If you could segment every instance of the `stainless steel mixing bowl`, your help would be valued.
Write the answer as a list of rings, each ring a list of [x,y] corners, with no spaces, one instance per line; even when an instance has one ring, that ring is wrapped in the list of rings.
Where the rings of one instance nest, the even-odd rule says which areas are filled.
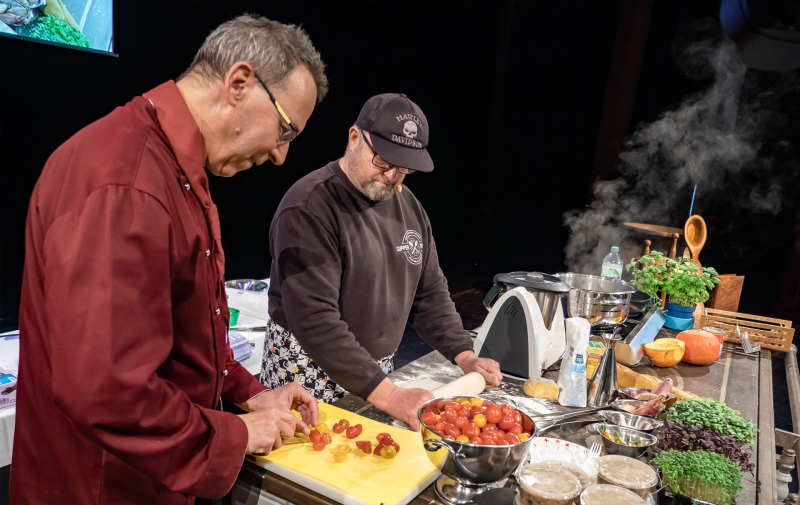
[[[525,454],[532,438],[513,445],[487,446],[464,443],[442,437],[422,422],[422,415],[430,410],[438,414],[444,409],[445,404],[452,401],[459,402],[473,397],[456,396],[432,399],[418,409],[418,416],[423,445],[430,460],[448,480],[440,478],[435,487],[437,493],[446,503],[469,503],[474,497],[487,489],[487,485],[508,477],[515,470]],[[533,419],[521,412],[523,418],[533,423]]]
[[[622,324],[627,319],[631,295],[638,290],[631,284],[621,280],[589,275],[572,273],[560,273],[554,275],[570,286],[570,292],[563,298],[564,310],[567,317],[581,317],[586,319],[594,326],[616,326]]]

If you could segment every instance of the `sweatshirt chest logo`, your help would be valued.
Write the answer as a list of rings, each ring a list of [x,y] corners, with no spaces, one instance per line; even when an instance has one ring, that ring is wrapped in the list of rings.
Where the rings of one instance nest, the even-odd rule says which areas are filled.
[[[422,254],[423,244],[421,235],[417,232],[413,230],[407,230],[402,240],[402,245],[396,246],[396,251],[404,253],[407,260],[414,265],[419,265],[422,261]]]

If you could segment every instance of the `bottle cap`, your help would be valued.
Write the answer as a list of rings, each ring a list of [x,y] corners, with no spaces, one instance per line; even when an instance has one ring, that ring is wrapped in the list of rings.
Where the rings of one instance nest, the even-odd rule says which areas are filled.
[[[611,252],[619,252],[619,247],[615,246],[612,246],[611,248]]]

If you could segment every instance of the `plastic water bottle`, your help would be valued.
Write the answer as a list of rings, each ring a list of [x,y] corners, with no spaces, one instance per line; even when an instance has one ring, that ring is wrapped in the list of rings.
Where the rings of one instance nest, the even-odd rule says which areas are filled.
[[[622,260],[618,252],[620,247],[613,246],[610,253],[605,257],[602,263],[601,276],[606,277],[620,279],[622,274],[623,264]]]

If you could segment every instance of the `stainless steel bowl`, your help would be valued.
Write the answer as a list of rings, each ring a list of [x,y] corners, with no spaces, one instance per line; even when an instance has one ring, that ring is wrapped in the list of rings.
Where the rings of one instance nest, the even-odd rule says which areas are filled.
[[[525,454],[532,438],[514,445],[492,446],[475,445],[444,438],[422,423],[422,415],[430,410],[440,414],[447,402],[454,401],[458,402],[472,397],[457,396],[433,399],[422,405],[418,411],[423,445],[430,460],[444,475],[460,483],[485,485],[507,478],[516,468]],[[533,422],[527,414],[521,413],[524,418]]]
[[[238,279],[236,280],[225,281],[225,286],[229,288],[245,290],[252,291],[263,291],[269,288],[269,283],[260,280],[254,279]]]
[[[652,393],[652,389],[636,388],[623,388],[618,390],[620,398],[625,399],[629,399],[633,400],[638,394],[645,393]],[[674,404],[677,399],[672,393],[668,393],[665,400],[664,404],[666,408],[670,408]]]
[[[653,435],[629,428],[603,423],[596,423],[591,426],[591,429],[598,433],[602,439],[603,444],[607,453],[623,456],[637,458],[643,454],[648,448],[656,443],[658,439]],[[607,426],[609,430],[619,433],[622,443],[618,443],[605,437],[601,432],[602,427]],[[638,443],[642,445],[636,446],[626,445],[633,443]]]
[[[664,424],[660,421],[652,418],[621,411],[601,411],[600,415],[610,424],[648,433]]]
[[[569,317],[581,317],[587,319],[593,326],[616,326],[622,324],[627,319],[631,295],[637,290],[630,284],[621,280],[583,274],[567,273],[554,274],[570,286],[570,291],[567,296],[562,298],[565,314]]]
[[[617,400],[612,402],[611,406],[616,409],[623,412],[632,413],[632,411],[637,409],[647,403],[646,401],[638,400]],[[653,417],[655,414],[651,415],[643,416],[644,417]],[[632,407],[632,410],[631,410],[627,409]]]

